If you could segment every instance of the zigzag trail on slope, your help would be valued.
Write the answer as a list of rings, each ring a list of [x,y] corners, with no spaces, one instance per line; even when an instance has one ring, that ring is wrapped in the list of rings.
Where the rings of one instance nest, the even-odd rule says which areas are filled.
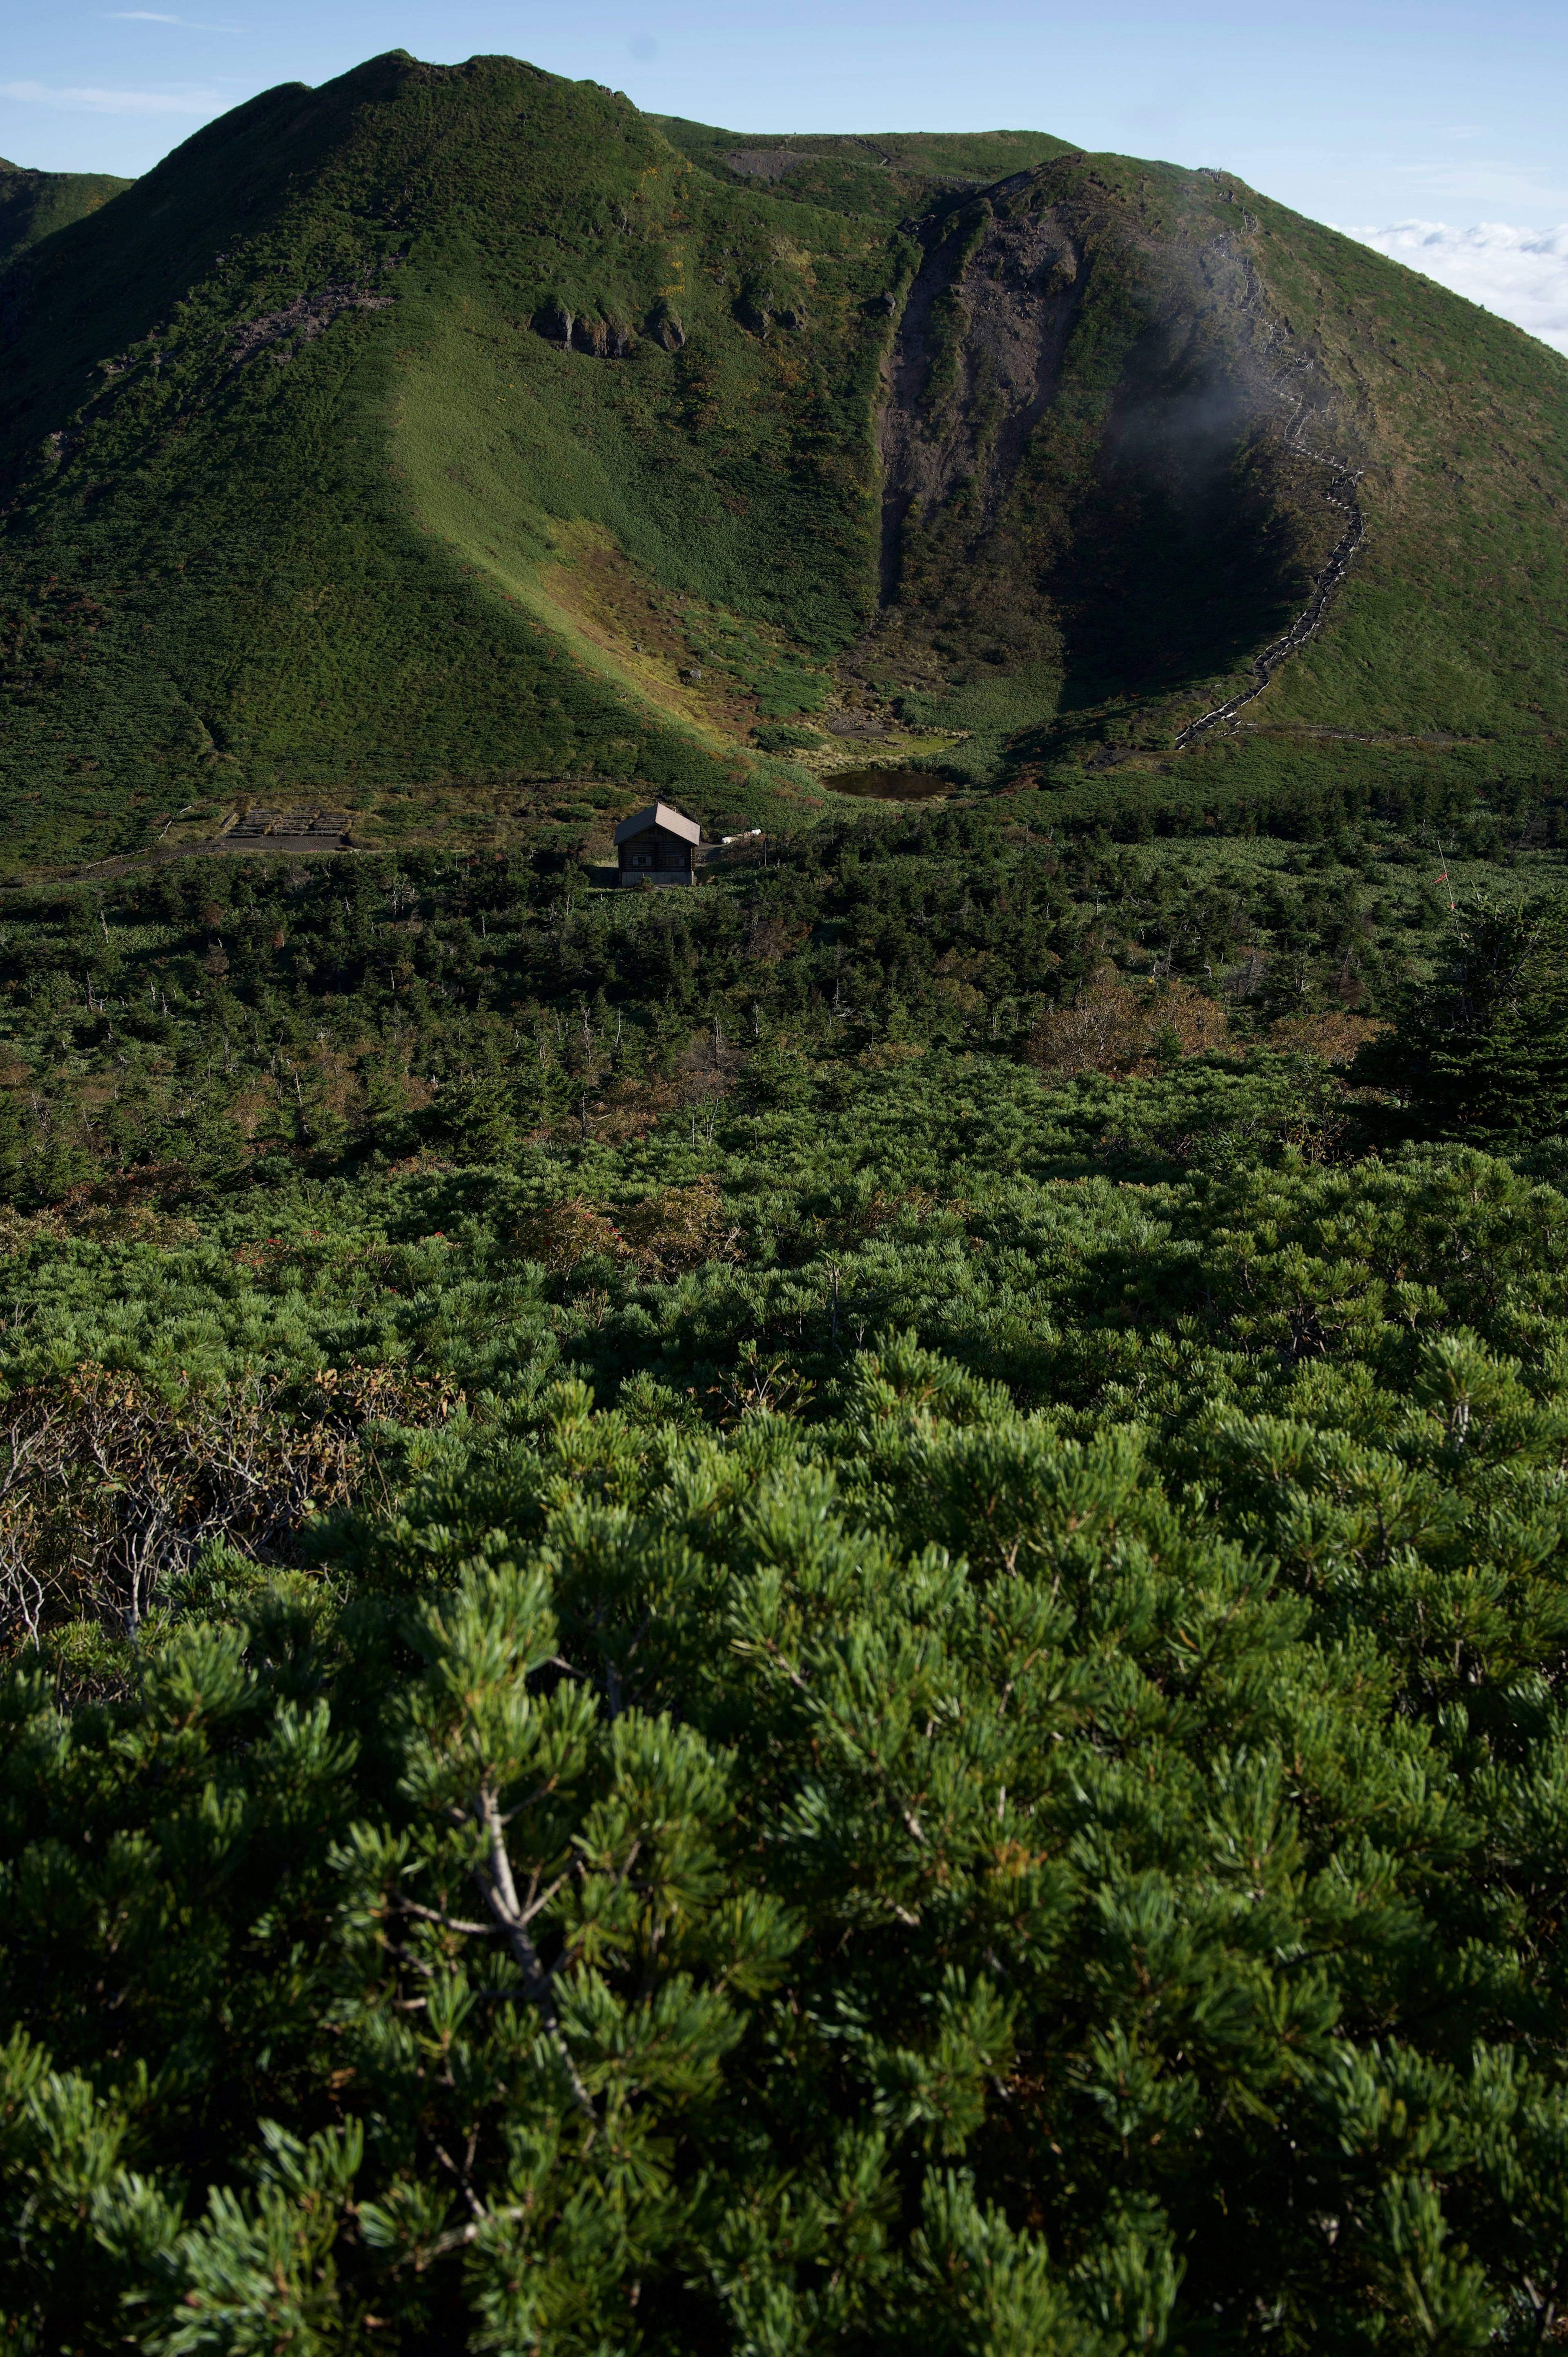
[[[1283,437],[1285,448],[1309,463],[1332,468],[1335,479],[1324,494],[1328,503],[1348,516],[1349,523],[1315,580],[1308,603],[1286,631],[1252,662],[1253,683],[1194,720],[1176,737],[1176,750],[1182,750],[1211,729],[1224,726],[1264,691],[1276,671],[1316,634],[1356,555],[1368,538],[1368,523],[1355,494],[1365,469],[1346,459],[1313,449],[1303,437],[1307,402],[1305,395],[1296,398],[1293,415]],[[1289,377],[1311,363],[1305,356],[1296,359],[1272,388],[1280,400],[1290,400]],[[1247,310],[1262,310],[1263,300],[1251,258],[1242,257],[1250,283]],[[1271,325],[1267,341],[1272,343],[1277,328]]]

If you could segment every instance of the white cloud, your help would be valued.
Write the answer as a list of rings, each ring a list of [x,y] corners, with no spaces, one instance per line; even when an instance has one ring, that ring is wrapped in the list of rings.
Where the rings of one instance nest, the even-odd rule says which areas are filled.
[[[35,81],[0,81],[0,98],[41,104],[63,111],[143,114],[182,113],[209,115],[225,110],[233,102],[219,91],[189,88],[175,91],[118,91],[97,88],[49,87]]]
[[[1568,354],[1568,221],[1548,230],[1518,229],[1502,222],[1485,222],[1463,231],[1440,222],[1411,219],[1384,228],[1348,227],[1344,232],[1420,272]]]

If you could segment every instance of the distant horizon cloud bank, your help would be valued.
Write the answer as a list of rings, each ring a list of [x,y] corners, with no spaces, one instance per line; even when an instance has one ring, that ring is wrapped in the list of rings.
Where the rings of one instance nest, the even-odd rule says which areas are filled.
[[[1412,268],[1515,325],[1568,357],[1568,221],[1546,230],[1520,229],[1504,222],[1484,222],[1465,230],[1424,220],[1407,220],[1382,228],[1342,225],[1342,232]]]

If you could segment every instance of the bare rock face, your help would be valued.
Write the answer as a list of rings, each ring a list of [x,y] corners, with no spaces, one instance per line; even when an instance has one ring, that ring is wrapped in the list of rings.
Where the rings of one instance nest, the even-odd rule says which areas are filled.
[[[924,250],[896,301],[877,428],[882,485],[880,661],[934,692],[981,687],[996,704],[999,683],[1026,673],[1043,721],[1076,679],[1093,703],[1101,678],[1125,671],[1128,643],[1144,648],[1136,687],[1152,694],[1232,662],[1230,644],[1264,645],[1276,664],[1317,628],[1361,540],[1352,435],[1316,355],[1271,301],[1252,253],[1252,232],[1227,220],[1198,175],[1166,208],[1182,218],[1146,228],[1138,204],[1066,157],[955,203],[907,231]],[[1008,726],[1030,717],[1013,699]]]
[[[560,344],[564,350],[575,350],[598,359],[626,357],[637,341],[636,332],[626,323],[598,316],[581,316],[561,305],[535,315],[534,328],[548,340]]]
[[[730,169],[744,177],[774,183],[780,180],[805,160],[801,155],[788,147],[762,150],[740,150],[726,155],[725,160]]]
[[[1053,209],[999,219],[983,198],[963,210],[929,253],[906,302],[888,372],[890,395],[882,413],[880,441],[884,477],[884,583],[896,576],[902,527],[916,501],[929,514],[962,489],[976,534],[995,514],[1028,436],[1053,398],[1077,308],[1081,261],[1069,224]]]
[[[231,368],[238,369],[270,346],[285,346],[271,356],[281,362],[292,359],[294,349],[317,338],[339,316],[349,310],[372,311],[392,307],[393,296],[377,291],[373,283],[334,279],[317,289],[299,295],[289,305],[238,327],[229,355]],[[382,267],[393,267],[398,257],[392,257]]]
[[[623,358],[630,350],[635,340],[633,331],[623,324],[601,317],[578,319],[572,339],[574,349],[598,358]]]
[[[533,330],[549,344],[557,344],[565,351],[584,351],[596,361],[623,361],[637,342],[637,331],[624,321],[567,311],[566,304],[556,304],[533,315]],[[662,332],[656,328],[656,339],[662,343]]]

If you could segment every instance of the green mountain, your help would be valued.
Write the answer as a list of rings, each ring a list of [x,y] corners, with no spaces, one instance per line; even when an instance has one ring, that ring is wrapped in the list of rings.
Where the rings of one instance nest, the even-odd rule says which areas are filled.
[[[395,51],[316,91],[288,84],[233,111],[86,217],[48,231],[0,284],[10,341],[0,427],[6,694],[0,770],[13,863],[134,851],[182,813],[199,828],[244,800],[347,802],[371,840],[464,822],[505,838],[552,813],[570,825],[659,787],[718,827],[817,802],[838,759],[870,741],[975,787],[1031,785],[1114,818],[1161,798],[1225,817],[1311,780],[1356,795],[1549,787],[1565,705],[1561,661],[1568,374],[1552,351],[1406,271],[1218,175],[1076,152],[1040,134],[794,140],[644,117],[621,95],[500,58],[433,68]]]
[[[897,221],[924,212],[956,194],[977,190],[1050,159],[1073,153],[1072,143],[1036,131],[1004,131],[978,134],[789,135],[734,132],[674,117],[650,117],[688,159],[727,187],[774,187],[800,202]]]
[[[325,88],[267,92],[75,220],[18,188],[2,328],[0,1113],[0,2347],[10,2353],[904,2357],[1288,2357],[1562,2347],[1568,2254],[1568,817],[1560,785],[1563,365],[1521,335],[1219,176],[1082,155],[1041,134],[806,138],[647,119],[615,93],[497,59],[441,70],[390,55]],[[599,889],[582,856],[657,790],[721,833],[685,890]],[[849,799],[867,761],[915,765],[914,810]]]
[[[91,213],[108,199],[134,184],[112,175],[52,173],[18,167],[0,158],[0,270],[5,269],[39,240]]]

